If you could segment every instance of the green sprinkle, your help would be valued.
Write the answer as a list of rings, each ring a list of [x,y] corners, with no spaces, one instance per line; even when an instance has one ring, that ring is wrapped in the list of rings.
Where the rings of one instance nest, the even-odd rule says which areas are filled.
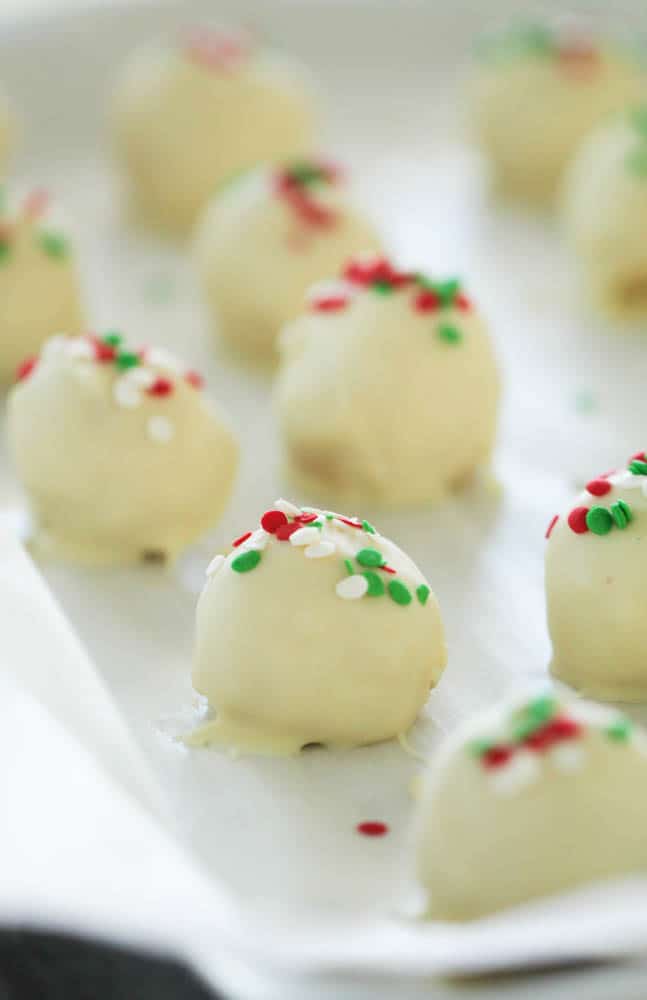
[[[371,288],[372,286],[373,290],[383,295],[388,295],[393,293],[394,289],[393,285],[389,281],[381,280],[377,280],[372,283]]]
[[[627,168],[634,174],[639,177],[647,177],[647,142],[645,142],[628,153],[626,159]]]
[[[367,596],[382,596],[385,592],[385,586],[382,578],[377,573],[369,570],[362,574],[367,581],[368,585]]]
[[[632,109],[629,113],[629,116],[631,123],[637,131],[647,138],[647,105],[643,105]]]
[[[349,575],[353,575],[355,571],[352,563],[350,559],[344,559],[344,565],[346,570]]]
[[[425,605],[429,597],[431,590],[426,584],[422,584],[417,587],[416,592],[417,597],[421,605]]]
[[[368,521],[364,520],[362,522],[362,529],[366,532],[370,534],[375,534],[375,528]]]
[[[0,241],[0,264],[4,263],[9,259],[11,247],[9,241]]]
[[[54,258],[61,259],[67,256],[68,252],[68,245],[66,239],[61,235],[53,232],[45,231],[39,234],[38,239],[38,243],[45,253]]]
[[[369,548],[363,548],[356,555],[357,562],[362,566],[371,567],[378,567],[383,565],[385,560],[381,552],[375,549]]]
[[[388,590],[391,597],[397,604],[404,605],[408,605],[412,600],[411,594],[405,584],[396,579],[391,579],[388,584]]]
[[[304,162],[291,167],[287,172],[292,179],[301,184],[309,184],[321,182],[325,179],[325,175],[320,168],[311,164]]]
[[[462,335],[458,328],[450,324],[442,324],[438,326],[437,333],[440,339],[446,342],[446,343],[454,345],[459,343],[462,339]]]
[[[608,738],[617,742],[627,742],[631,736],[633,727],[631,721],[625,717],[619,717],[616,721],[609,726],[605,731]]]
[[[586,524],[590,531],[599,535],[604,535],[611,531],[614,523],[614,519],[611,513],[607,508],[597,505],[590,508],[586,516]]]
[[[334,515],[331,513],[326,513],[325,516],[326,520],[329,521],[333,520],[334,519]]]
[[[116,365],[121,370],[126,370],[138,366],[140,363],[140,358],[137,354],[129,352],[120,352],[116,358]]]
[[[554,698],[549,695],[544,695],[533,700],[527,705],[526,710],[531,717],[536,720],[543,723],[549,721],[554,714],[557,706]]]
[[[116,332],[110,331],[101,338],[104,343],[109,346],[114,347],[119,347],[123,340],[123,336]]]
[[[549,695],[543,695],[532,700],[518,713],[517,718],[512,730],[514,739],[522,742],[543,726],[552,718],[555,713],[557,706],[555,699]]]
[[[475,756],[480,757],[487,753],[495,746],[495,742],[483,739],[479,739],[471,742],[468,747],[470,753]]]
[[[311,522],[308,526],[317,528],[322,529],[323,525],[321,521],[313,521],[315,522]]]
[[[618,528],[623,529],[633,520],[633,515],[630,507],[628,503],[621,499],[618,500],[618,501],[612,504],[610,509],[613,518]]]
[[[638,459],[633,459],[630,463],[628,467],[631,472],[635,475],[647,475],[647,462],[644,462]]]
[[[456,277],[442,282],[436,283],[433,288],[438,296],[442,306],[452,306],[454,299],[460,288],[460,281]]]
[[[250,549],[240,554],[232,561],[231,566],[232,570],[239,573],[245,573],[255,568],[261,560],[261,551],[254,549]]]

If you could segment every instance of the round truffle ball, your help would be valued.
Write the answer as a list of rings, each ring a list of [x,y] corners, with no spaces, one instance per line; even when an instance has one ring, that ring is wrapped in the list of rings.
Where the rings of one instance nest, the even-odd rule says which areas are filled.
[[[503,195],[535,203],[551,201],[556,193],[564,168],[584,138],[605,117],[637,99],[646,76],[632,55],[608,44],[596,43],[577,37],[566,37],[543,25],[532,25],[514,29],[484,43],[472,77],[468,98],[475,135],[489,160],[495,185]]]
[[[379,242],[375,229],[346,201],[342,176],[336,166],[312,161],[301,161],[281,168],[261,168],[236,180],[214,199],[206,214],[197,239],[197,260],[208,302],[214,315],[217,331],[226,341],[246,353],[269,357],[274,356],[276,340],[284,324],[299,315],[307,288],[316,281],[338,271],[348,257],[364,250],[378,250]]]
[[[618,319],[643,319],[647,314],[647,137],[647,103],[619,115],[601,127],[585,142],[566,175],[563,197],[563,210],[566,233],[579,259],[588,296],[594,304],[604,312]]]
[[[17,367],[25,357],[38,351],[47,338],[64,329],[76,334],[83,329],[84,321],[75,255],[65,231],[65,223],[57,215],[56,209],[44,191],[36,190],[23,198],[10,198],[0,186],[0,381],[6,383],[13,381]]]
[[[41,355],[23,364],[20,380],[8,397],[8,438],[14,464],[28,496],[34,518],[35,542],[40,551],[85,563],[123,563],[152,559],[159,561],[172,558],[215,523],[229,498],[237,463],[237,445],[226,420],[202,392],[200,377],[164,350],[149,348],[141,352],[130,351],[119,334],[109,333],[102,336],[55,337],[46,344]]]
[[[417,833],[417,867],[420,880],[429,893],[431,917],[442,920],[470,920],[535,899],[570,890],[587,883],[647,870],[647,803],[641,791],[647,780],[647,735],[616,710],[580,701],[566,701],[550,694],[501,705],[466,724],[450,738],[434,760],[428,774],[419,811]]]
[[[156,42],[136,51],[124,69],[115,94],[113,110],[113,128],[116,151],[128,179],[134,215],[151,226],[176,233],[187,232],[217,187],[234,173],[262,162],[273,162],[307,153],[312,144],[313,114],[309,80],[299,67],[255,43],[249,36],[202,28],[166,43]]]
[[[456,279],[435,281],[422,274],[402,273],[382,258],[352,260],[339,281],[325,283],[311,289],[307,311],[283,332],[280,364],[275,400],[290,474],[311,491],[317,490],[321,496],[388,507],[426,506],[466,483],[478,467],[488,464],[495,436],[499,382],[493,351],[484,322]]]
[[[642,548],[647,548],[647,458],[642,452],[630,460],[629,469],[593,478],[564,515],[553,519],[549,527],[546,554],[546,592],[549,629],[553,647],[551,670],[556,677],[589,696],[617,701],[638,702],[647,700],[647,663],[645,656],[647,637],[647,595],[643,582]]]
[[[310,743],[347,747],[369,744],[406,733],[444,669],[446,657],[440,611],[428,583],[410,558],[366,521],[279,500],[261,517],[260,526],[236,539],[228,556],[217,555],[207,570],[208,578],[198,604],[193,684],[215,711],[216,719],[188,738],[193,743],[215,742],[260,753],[293,753]]]

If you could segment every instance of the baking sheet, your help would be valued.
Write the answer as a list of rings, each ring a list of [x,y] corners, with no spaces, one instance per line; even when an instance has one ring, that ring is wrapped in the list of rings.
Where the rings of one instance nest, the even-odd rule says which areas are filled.
[[[229,410],[242,441],[242,468],[232,503],[213,536],[191,550],[174,569],[87,570],[49,564],[40,567],[91,655],[161,785],[172,800],[172,832],[244,907],[266,922],[265,957],[303,963],[409,972],[464,970],[634,948],[643,941],[645,890],[637,879],[615,909],[605,898],[598,907],[628,918],[623,934],[587,939],[566,934],[570,910],[557,906],[560,921],[549,927],[543,917],[503,918],[503,927],[438,929],[393,918],[410,891],[408,836],[413,805],[409,785],[421,766],[395,743],[346,752],[314,750],[294,759],[235,758],[216,750],[188,750],[172,739],[191,714],[190,671],[194,605],[210,556],[256,521],[258,514],[280,494],[315,505],[318,497],[295,494],[279,475],[279,449],[273,427],[269,376],[233,363],[211,338],[187,254],[125,229],[118,214],[114,176],[105,158],[96,110],[122,51],[170,17],[143,9],[89,23],[81,18],[29,35],[1,51],[3,76],[30,114],[34,132],[26,141],[20,179],[50,187],[63,199],[75,221],[93,327],[122,328],[132,339],[171,347],[207,375],[208,390]],[[491,206],[485,197],[480,162],[463,137],[457,78],[469,41],[456,11],[427,22],[423,5],[412,5],[409,21],[376,4],[371,49],[358,65],[367,14],[351,3],[343,9],[348,34],[339,46],[325,5],[312,3],[307,16],[292,3],[261,4],[269,34],[313,63],[326,84],[331,108],[328,148],[353,170],[358,198],[377,219],[396,260],[443,275],[459,273],[489,319],[504,374],[505,393],[495,471],[501,488],[474,490],[435,510],[404,515],[360,511],[416,559],[439,597],[447,629],[450,665],[410,738],[415,748],[427,754],[443,732],[514,685],[543,678],[548,657],[542,585],[543,532],[549,519],[590,476],[645,445],[644,335],[605,331],[579,300],[572,265],[554,223]],[[28,79],[25,62],[76,68],[55,96],[35,70]],[[389,32],[403,30],[409,59],[388,71]],[[372,841],[355,834],[355,824],[368,818],[388,822],[390,835]],[[22,502],[3,457],[0,483],[3,501],[18,513]]]

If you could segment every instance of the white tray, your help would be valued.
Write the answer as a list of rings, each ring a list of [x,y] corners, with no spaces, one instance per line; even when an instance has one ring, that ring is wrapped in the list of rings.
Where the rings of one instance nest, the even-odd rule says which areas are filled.
[[[93,327],[122,328],[133,339],[172,347],[207,375],[209,390],[229,409],[242,441],[242,467],[232,504],[213,537],[189,552],[176,569],[79,570],[52,564],[41,567],[172,801],[177,835],[245,907],[274,921],[275,955],[298,964],[406,974],[460,971],[605,954],[603,943],[562,936],[565,909],[551,932],[514,937],[515,920],[504,920],[494,939],[457,928],[447,937],[430,926],[411,930],[388,920],[409,885],[407,839],[413,804],[408,785],[421,766],[394,744],[347,752],[308,751],[295,760],[233,759],[219,751],[186,751],[171,739],[191,705],[189,677],[195,600],[210,556],[249,526],[275,497],[293,493],[278,475],[278,445],[272,422],[268,376],[233,365],[212,343],[189,264],[183,252],[121,228],[112,175],[103,153],[103,107],[116,66],[135,41],[180,20],[176,11],[146,6],[38,21],[0,36],[0,74],[26,119],[26,137],[18,175],[59,194],[75,218]],[[591,475],[646,445],[645,339],[604,330],[582,307],[567,254],[554,224],[492,209],[484,200],[479,162],[462,137],[459,82],[461,64],[484,15],[465,3],[441,12],[419,4],[231,3],[220,7],[237,11],[313,66],[330,96],[329,149],[352,168],[359,199],[373,211],[397,260],[444,275],[459,273],[488,316],[506,380],[496,467],[503,491],[472,493],[431,512],[404,516],[361,510],[417,560],[439,597],[447,629],[451,663],[410,740],[425,751],[456,722],[524,680],[543,677],[548,657],[542,582],[543,533],[548,520]],[[361,838],[353,828],[363,819],[385,820],[392,832],[378,841]],[[5,505],[20,506],[19,494],[3,459],[0,486]],[[642,943],[639,932],[623,939],[628,951]],[[622,940],[608,940],[607,953],[622,951]],[[642,908],[646,898],[639,884],[631,888]]]

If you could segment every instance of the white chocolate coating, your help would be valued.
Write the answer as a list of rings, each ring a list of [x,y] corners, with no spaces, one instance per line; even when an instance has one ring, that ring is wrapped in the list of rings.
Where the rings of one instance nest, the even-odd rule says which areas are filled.
[[[618,319],[642,319],[647,315],[647,207],[647,104],[623,113],[601,127],[584,143],[566,175],[563,194],[563,214],[566,233],[579,259],[587,295],[601,310]]]
[[[647,552],[647,498],[644,492],[647,477],[624,471],[607,478],[612,489],[603,496],[595,496],[585,489],[554,525],[546,549],[546,593],[549,629],[553,647],[551,670],[556,677],[587,695],[595,698],[631,702],[647,701],[647,595],[644,584],[643,549]],[[622,529],[614,525],[607,534],[599,535],[592,531],[577,534],[569,525],[569,515],[575,508],[600,506],[608,510],[621,499],[629,505],[632,520]]]
[[[150,44],[135,52],[124,69],[115,94],[113,110],[113,128],[116,150],[129,181],[132,207],[136,215],[148,225],[177,233],[187,232],[220,184],[234,173],[262,162],[272,162],[306,153],[312,143],[313,117],[308,81],[301,70],[275,54],[255,47],[248,39],[205,32],[195,42],[180,40],[175,44]],[[228,44],[234,47],[234,57],[219,57],[221,48],[226,53]]]
[[[647,800],[642,793],[647,777],[647,736],[613,709],[590,703],[553,698],[554,710],[548,721],[542,721],[543,710],[552,700],[547,697],[501,705],[463,726],[441,748],[428,773],[419,810],[417,833],[417,867],[420,880],[429,892],[431,917],[442,920],[470,920],[538,898],[565,891],[592,882],[647,870]]]
[[[35,521],[35,543],[42,552],[84,563],[126,563],[149,558],[171,559],[214,524],[227,503],[237,464],[237,446],[225,419],[201,391],[187,380],[185,368],[168,353],[149,348],[142,364],[121,372],[113,361],[97,362],[94,343],[89,337],[57,337],[48,342],[32,373],[13,388],[8,401],[8,436],[14,464],[28,496]],[[171,384],[170,393],[157,394],[154,386]]]
[[[13,382],[18,365],[27,357],[38,352],[47,338],[62,330],[77,334],[85,326],[74,251],[65,235],[65,226],[57,218],[44,194],[35,192],[18,202],[8,202],[3,210],[0,206],[0,383]]]
[[[281,364],[276,387],[276,406],[290,474],[309,491],[339,502],[368,504],[394,508],[432,504],[469,481],[479,467],[489,464],[496,428],[499,380],[491,343],[484,323],[473,306],[463,310],[455,304],[422,313],[414,307],[420,286],[406,286],[387,294],[341,282],[331,285],[331,295],[350,295],[348,306],[334,311],[308,311],[286,329],[281,342]],[[459,342],[450,342],[440,335],[446,329],[457,331]],[[313,301],[326,291],[312,290]]]
[[[502,48],[489,54],[475,66],[468,95],[474,133],[489,160],[494,182],[501,195],[535,203],[551,202],[557,192],[564,169],[582,141],[605,117],[638,99],[645,82],[640,67],[628,56],[607,46],[594,46],[576,41],[572,43],[547,33],[545,46],[534,49],[521,40],[504,42]]]
[[[398,547],[378,533],[352,527],[311,507],[322,527],[306,526],[284,541],[260,528],[226,557],[214,559],[198,605],[193,685],[216,711],[216,719],[187,740],[195,744],[215,742],[259,753],[294,753],[310,742],[340,747],[369,744],[402,734],[411,726],[444,668],[446,658],[442,623],[437,603],[416,566]],[[366,547],[381,555],[395,574],[362,565],[356,556]],[[257,564],[246,572],[235,572],[236,560],[249,557],[258,551]],[[302,510],[279,500],[275,506],[298,516]],[[367,593],[369,577],[377,593]]]
[[[218,334],[239,350],[260,357],[273,357],[278,336],[283,326],[299,314],[307,290],[314,282],[337,272],[349,257],[364,250],[379,250],[379,240],[374,228],[346,202],[343,187],[338,182],[307,186],[306,194],[316,208],[330,214],[330,223],[317,225],[301,218],[293,205],[277,190],[280,172],[274,169],[260,168],[237,180],[215,197],[207,211],[197,236],[196,251],[197,264]]]

